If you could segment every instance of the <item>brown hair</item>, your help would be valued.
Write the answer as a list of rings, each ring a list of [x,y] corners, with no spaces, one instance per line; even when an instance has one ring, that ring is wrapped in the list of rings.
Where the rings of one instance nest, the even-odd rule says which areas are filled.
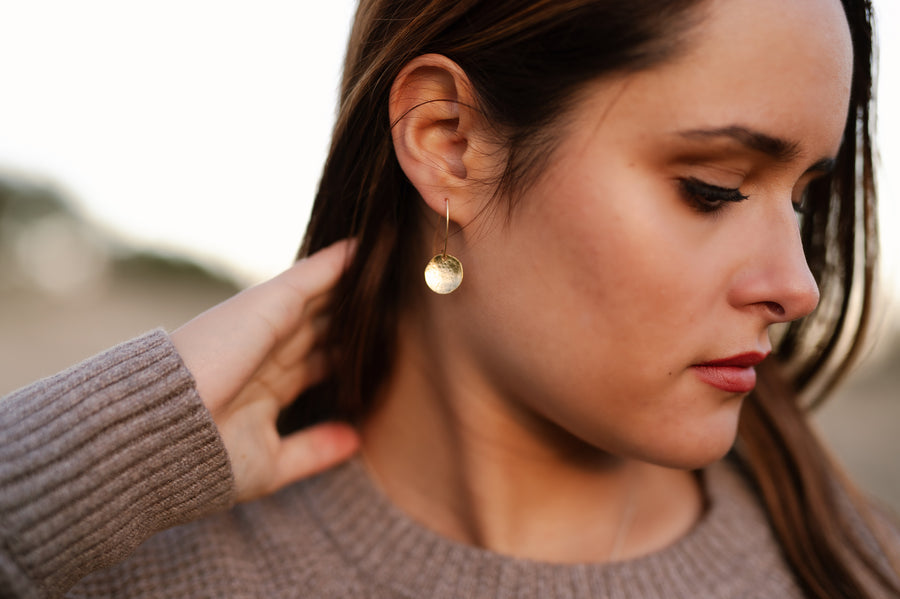
[[[330,341],[341,350],[334,377],[309,392],[282,416],[284,431],[324,418],[360,419],[365,415],[392,365],[399,315],[409,306],[413,285],[421,285],[417,194],[399,167],[392,145],[387,103],[391,85],[403,66],[418,55],[437,52],[453,60],[468,74],[481,112],[505,134],[509,161],[498,187],[508,192],[538,175],[554,141],[553,127],[583,85],[611,72],[643,69],[671,58],[682,47],[683,35],[700,16],[698,0],[361,0],[347,50],[337,123],[300,256],[307,255],[339,239],[356,236],[359,248],[335,292]],[[776,349],[776,358],[761,369],[759,389],[745,402],[736,452],[758,489],[789,563],[810,597],[867,597],[859,568],[885,588],[900,592],[890,579],[895,572],[878,563],[879,554],[851,532],[850,518],[869,513],[861,500],[850,510],[840,500],[854,497],[851,486],[841,480],[809,428],[798,396],[824,373],[836,382],[858,350],[869,312],[876,241],[870,114],[872,75],[872,13],[868,0],[842,0],[851,30],[856,64],[844,142],[833,174],[812,186],[807,195],[811,211],[802,232],[809,263],[822,291],[823,302],[813,315],[789,326]],[[860,309],[851,310],[851,297],[860,298]]]

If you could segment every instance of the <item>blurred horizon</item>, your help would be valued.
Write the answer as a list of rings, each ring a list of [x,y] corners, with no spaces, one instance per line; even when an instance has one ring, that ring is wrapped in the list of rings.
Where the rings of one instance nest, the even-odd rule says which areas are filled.
[[[268,278],[290,265],[301,240],[329,140],[346,37],[355,4],[350,0],[336,0],[316,6],[313,19],[308,6],[288,0],[262,0],[256,3],[222,3],[211,0],[166,0],[138,5],[110,0],[32,0],[3,7],[4,35],[0,37],[0,74],[4,87],[0,115],[0,170],[63,189],[84,219],[132,243],[189,256],[248,284]]]

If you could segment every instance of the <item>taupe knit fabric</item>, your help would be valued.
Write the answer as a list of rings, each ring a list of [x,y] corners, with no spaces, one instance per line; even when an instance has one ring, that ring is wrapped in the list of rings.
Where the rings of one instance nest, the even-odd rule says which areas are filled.
[[[156,331],[100,355],[87,362],[4,397],[0,403],[0,597],[53,597],[96,568],[120,561],[149,536],[162,530],[226,508],[233,503],[233,482],[229,462],[212,420],[198,398],[191,377],[164,331]]]
[[[385,499],[356,460],[269,497],[224,511],[232,501],[233,483],[223,446],[194,389],[191,378],[164,332],[157,331],[121,346],[55,377],[42,381],[0,400],[0,597],[157,597],[455,598],[754,598],[793,598],[802,596],[780,555],[759,505],[738,472],[727,461],[708,468],[703,475],[710,508],[691,533],[671,547],[648,557],[615,564],[558,565],[518,560],[446,540],[413,522]]]

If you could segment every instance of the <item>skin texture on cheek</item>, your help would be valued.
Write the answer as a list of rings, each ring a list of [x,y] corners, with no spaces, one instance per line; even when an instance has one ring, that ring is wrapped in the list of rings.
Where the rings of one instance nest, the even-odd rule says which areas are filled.
[[[686,372],[697,350],[696,324],[722,294],[697,284],[708,277],[693,229],[677,224],[695,218],[676,196],[672,182],[647,175],[642,169],[628,163],[627,153],[603,155],[607,145],[600,130],[583,143],[576,134],[555,156],[555,168],[527,193],[510,227],[498,230],[490,248],[481,248],[475,286],[488,281],[509,293],[497,295],[471,327],[478,332],[473,349],[481,364],[490,364],[501,389],[599,447],[614,436],[608,428],[630,428],[639,432],[633,443],[666,436],[662,423],[671,424],[693,413],[686,404],[699,398],[678,390],[693,383]],[[513,349],[496,345],[516,330],[517,343]],[[730,443],[728,431],[716,451],[724,451]],[[701,404],[721,404],[722,398],[709,398]]]

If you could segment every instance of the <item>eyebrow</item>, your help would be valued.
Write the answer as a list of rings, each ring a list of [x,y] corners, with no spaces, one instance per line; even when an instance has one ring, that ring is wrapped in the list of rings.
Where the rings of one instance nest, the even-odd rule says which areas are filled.
[[[759,152],[768,156],[779,162],[787,162],[799,156],[800,152],[798,142],[776,137],[741,126],[735,125],[721,128],[688,130],[679,132],[680,136],[687,139],[729,138],[752,150]],[[830,173],[834,168],[836,162],[834,158],[824,158],[819,160],[810,167],[806,172],[815,172]]]

